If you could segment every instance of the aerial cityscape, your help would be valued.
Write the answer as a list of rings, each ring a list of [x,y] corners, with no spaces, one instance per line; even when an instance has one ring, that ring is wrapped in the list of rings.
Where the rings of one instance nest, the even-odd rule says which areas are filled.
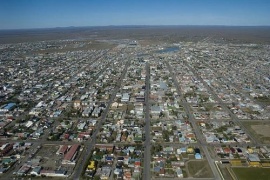
[[[256,7],[250,0],[237,2],[227,15],[221,12],[232,5],[223,2],[223,8],[209,0],[205,1],[205,7],[198,1],[172,1],[170,6],[172,10],[157,11],[165,5],[163,1],[135,2],[126,3],[122,0],[98,2],[78,1],[78,5],[72,1],[15,1],[1,3],[0,19],[8,18],[0,24],[0,179],[28,179],[155,180],[267,180],[270,176],[270,20],[263,15],[270,15],[263,10],[270,8],[270,3],[266,1],[259,1]],[[196,12],[206,19],[203,24],[193,16],[186,16],[187,20],[177,24],[167,20],[180,15],[175,12],[174,5],[184,8],[193,5]],[[84,18],[61,13],[71,8],[85,16],[85,6],[92,10],[89,15],[100,15],[102,19],[94,19],[89,25]],[[165,19],[144,18],[134,12],[141,8],[142,15],[149,11],[143,5],[153,5],[156,9],[151,14],[168,14]],[[241,16],[249,17],[249,8],[255,8],[251,20],[227,21],[224,17],[231,18],[239,9],[245,1]],[[204,14],[206,10],[200,7],[215,9],[210,18]],[[63,5],[57,15],[52,5]],[[7,16],[11,4],[17,13]],[[133,8],[118,11],[119,6],[127,8],[132,5]],[[104,4],[112,5],[110,14]],[[62,21],[62,16],[66,16],[71,21]],[[216,19],[211,17],[220,17],[221,13],[224,18]],[[40,14],[35,9],[41,7]],[[37,13],[32,18],[30,13]],[[130,20],[125,16],[121,15],[130,15]],[[263,16],[256,21],[257,16]],[[51,11],[55,17],[50,16]]]

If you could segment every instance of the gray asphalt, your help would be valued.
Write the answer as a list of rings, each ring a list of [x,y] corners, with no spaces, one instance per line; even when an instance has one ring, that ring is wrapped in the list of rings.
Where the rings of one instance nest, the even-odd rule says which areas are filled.
[[[149,102],[150,84],[150,72],[149,65],[147,62],[145,67],[146,69],[146,78],[145,83],[146,87],[145,94],[145,141],[144,146],[145,144],[144,157],[144,161],[143,178],[145,180],[150,180],[151,178],[150,167],[151,155],[150,150],[151,146],[150,139],[150,116],[149,111],[150,113],[149,106]]]
[[[194,118],[191,113],[191,111],[189,107],[186,103],[182,103],[183,106],[188,116],[188,118],[190,122],[191,123],[197,138],[198,144],[203,144],[204,141],[203,136],[198,127],[197,126],[196,122]],[[219,173],[214,163],[214,159],[211,158],[208,150],[206,146],[201,146],[201,147],[203,150],[205,156],[209,163],[211,169],[213,173],[214,177],[215,180],[220,180],[221,178]],[[178,95],[179,94],[182,101],[182,102],[186,102],[185,101],[179,87],[178,81],[177,81],[173,70],[170,64],[166,61],[166,64],[170,72],[170,74],[173,79],[174,84],[177,90]]]
[[[78,162],[82,162],[81,163],[77,163],[74,172],[76,173],[72,175],[74,180],[78,180],[80,177],[84,169],[83,170],[84,165],[88,162],[86,162],[88,158],[85,157],[89,157],[90,153],[95,145],[98,132],[99,132],[103,122],[105,122],[106,117],[112,103],[113,102],[116,95],[126,74],[127,70],[130,64],[130,60],[129,59],[126,63],[118,82],[113,92],[105,110],[102,114],[102,115],[101,119],[96,127],[96,129],[91,138],[92,138],[92,141],[85,144],[85,151],[83,151]]]

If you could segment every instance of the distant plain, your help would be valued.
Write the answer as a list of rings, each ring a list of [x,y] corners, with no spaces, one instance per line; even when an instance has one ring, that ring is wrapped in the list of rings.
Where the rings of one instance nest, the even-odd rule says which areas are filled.
[[[13,43],[31,42],[35,41],[56,40],[106,40],[129,39],[135,39],[141,41],[142,45],[161,43],[177,43],[181,41],[186,41],[197,42],[202,40],[207,37],[211,38],[211,42],[224,43],[247,43],[266,44],[270,44],[270,26],[238,26],[240,27],[234,26],[105,26],[103,27],[74,27],[60,28],[38,29],[7,30],[0,30],[0,44]]]

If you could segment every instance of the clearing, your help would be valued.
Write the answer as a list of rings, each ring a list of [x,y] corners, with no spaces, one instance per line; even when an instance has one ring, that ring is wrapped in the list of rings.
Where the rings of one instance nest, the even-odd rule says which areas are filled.
[[[195,178],[212,178],[213,176],[212,172],[208,163],[206,160],[202,160],[196,161],[198,160],[192,160],[187,163],[188,170],[190,174],[190,176],[194,177]]]
[[[232,168],[232,169],[239,180],[270,180],[270,169],[268,168]]]

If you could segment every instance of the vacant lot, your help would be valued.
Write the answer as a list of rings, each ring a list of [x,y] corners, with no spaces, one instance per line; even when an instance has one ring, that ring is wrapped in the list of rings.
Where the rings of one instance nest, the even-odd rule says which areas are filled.
[[[201,160],[203,161],[199,160],[201,161],[189,161],[187,164],[189,173],[191,174],[189,175],[195,178],[212,178],[213,176],[212,172],[208,163],[206,160]]]
[[[248,129],[251,134],[251,136],[255,137],[258,140],[262,143],[270,143],[270,133],[269,128],[270,130],[270,124],[269,122],[261,121],[247,121],[242,124]]]
[[[49,146],[44,145],[46,146],[42,146],[40,150],[36,155],[36,157],[40,157],[42,158],[41,165],[44,167],[48,168],[55,169],[61,165],[61,161],[63,157],[59,155],[56,155],[57,149],[58,151],[59,146],[51,145],[52,146],[48,145]]]
[[[268,168],[232,168],[234,172],[238,179],[239,180],[270,180],[270,169]]]

